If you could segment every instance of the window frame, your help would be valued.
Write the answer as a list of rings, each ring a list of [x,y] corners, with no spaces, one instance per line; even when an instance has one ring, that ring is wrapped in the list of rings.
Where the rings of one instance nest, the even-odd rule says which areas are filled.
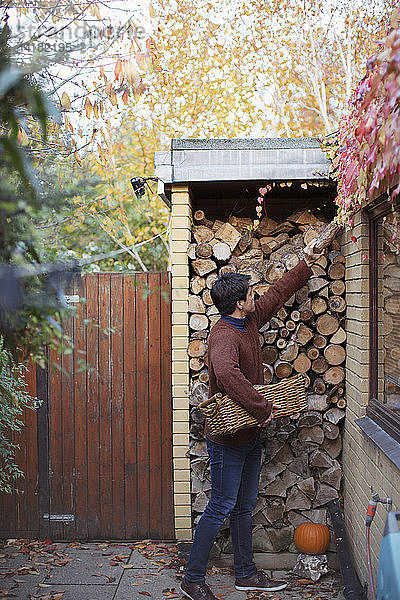
[[[369,401],[367,406],[366,415],[378,425],[395,440],[400,443],[400,418],[378,401],[378,329],[379,325],[378,314],[378,229],[379,221],[390,213],[392,209],[392,203],[385,194],[377,199],[371,207],[365,208],[369,219]]]

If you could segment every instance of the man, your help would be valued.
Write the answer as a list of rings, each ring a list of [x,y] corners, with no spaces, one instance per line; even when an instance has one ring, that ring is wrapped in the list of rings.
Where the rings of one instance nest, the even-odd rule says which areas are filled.
[[[305,258],[285,275],[255,302],[249,284],[250,276],[234,273],[220,277],[214,284],[211,291],[212,300],[222,317],[211,330],[208,345],[209,369],[209,397],[218,392],[227,395],[247,409],[259,422],[259,426],[241,430],[232,435],[211,436],[206,428],[207,449],[210,456],[211,484],[211,498],[197,526],[191,551],[181,589],[184,595],[192,600],[217,600],[205,581],[206,568],[210,551],[221,525],[230,515],[230,530],[234,554],[235,587],[239,590],[272,592],[284,589],[287,585],[284,581],[272,581],[261,571],[257,571],[254,561],[252,547],[252,513],[257,501],[261,459],[260,428],[272,419],[272,404],[268,402],[254,389],[253,385],[263,383],[263,372],[262,357],[258,331],[309,278],[313,274],[309,266],[322,255],[313,254],[311,245],[304,249]]]

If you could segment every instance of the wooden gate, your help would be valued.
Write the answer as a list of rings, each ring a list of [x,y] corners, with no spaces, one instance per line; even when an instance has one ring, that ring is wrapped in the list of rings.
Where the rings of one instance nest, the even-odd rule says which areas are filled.
[[[101,273],[87,276],[75,281],[69,298],[76,307],[77,315],[63,324],[64,332],[73,339],[74,350],[60,355],[51,352],[48,372],[38,370],[37,377],[30,377],[31,387],[44,402],[37,414],[30,412],[28,425],[21,439],[21,459],[26,476],[16,485],[24,492],[10,497],[2,493],[1,536],[34,535],[56,539],[173,539],[174,533],[172,467],[171,348],[171,309],[169,273],[128,274]]]

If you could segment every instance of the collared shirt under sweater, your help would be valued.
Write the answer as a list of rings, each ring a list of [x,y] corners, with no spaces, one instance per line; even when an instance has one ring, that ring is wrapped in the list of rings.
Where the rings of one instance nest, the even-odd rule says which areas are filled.
[[[303,259],[299,264],[288,272],[276,283],[269,288],[255,303],[255,311],[246,316],[244,333],[233,325],[221,319],[215,324],[210,333],[208,345],[209,379],[209,397],[218,392],[229,396],[236,402],[240,404],[261,423],[268,418],[273,406],[268,402],[254,389],[253,385],[263,383],[263,374],[262,353],[259,338],[259,330],[266,322],[270,320],[289,298],[307,282],[312,272]],[[232,435],[213,436],[206,430],[206,434],[209,439],[219,444],[230,446],[240,446],[253,440],[259,435],[259,428],[255,427],[241,430]]]

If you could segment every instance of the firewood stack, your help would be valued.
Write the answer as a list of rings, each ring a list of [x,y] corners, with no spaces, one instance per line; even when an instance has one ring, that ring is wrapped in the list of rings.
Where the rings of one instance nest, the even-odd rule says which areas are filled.
[[[326,522],[327,514],[326,503],[340,494],[341,469],[338,459],[342,447],[341,430],[346,408],[344,377],[345,348],[346,336],[344,325],[346,307],[345,292],[345,265],[338,241],[334,239],[330,244],[325,255],[312,267],[313,274],[308,283],[296,293],[260,331],[259,336],[263,355],[265,383],[273,383],[301,372],[306,377],[309,408],[307,412],[273,421],[263,432],[265,452],[261,476],[259,500],[253,516],[255,551],[296,551],[292,541],[294,528],[303,521]],[[235,272],[248,274],[256,294],[260,295],[302,259],[304,246],[327,229],[326,221],[306,210],[295,213],[279,223],[265,216],[255,231],[249,218],[230,217],[228,222],[208,220],[202,210],[194,213],[193,240],[188,250],[191,267],[189,302],[190,342],[188,348],[190,370],[191,438],[191,461],[194,526],[205,507],[211,487],[204,433],[204,420],[197,406],[208,394],[207,342],[210,329],[220,317],[209,294],[213,283],[222,273]],[[222,531],[218,539],[219,550],[229,551],[228,529]]]

